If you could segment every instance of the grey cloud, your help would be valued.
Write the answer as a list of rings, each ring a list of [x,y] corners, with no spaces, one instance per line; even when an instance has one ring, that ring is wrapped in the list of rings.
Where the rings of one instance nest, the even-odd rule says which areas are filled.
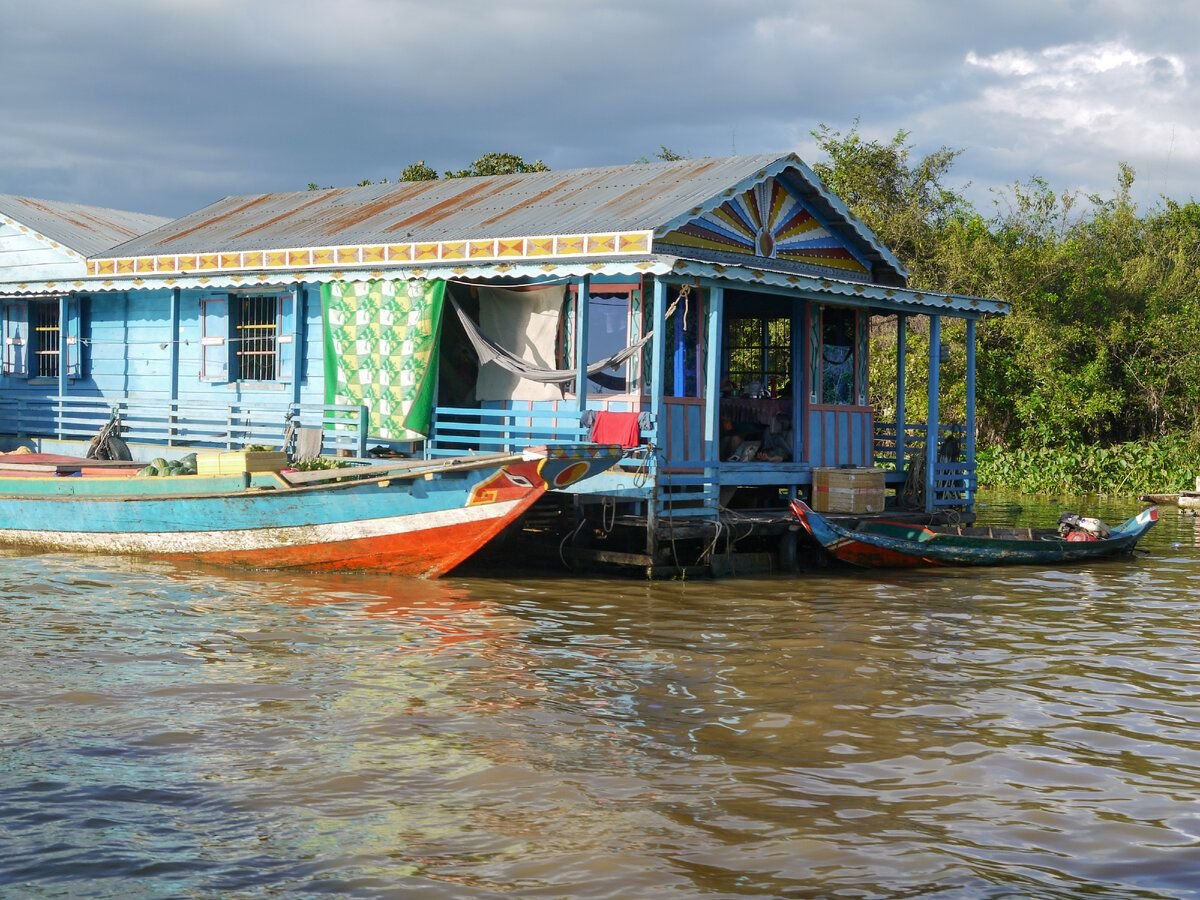
[[[1017,78],[966,64],[967,54],[1026,53],[1035,57],[1048,47],[1116,43],[1143,53],[1142,77],[1159,98],[1147,114],[1183,143],[1200,125],[1188,78],[1179,79],[1170,59],[1198,64],[1189,41],[1200,22],[1188,5],[1016,0],[1005,4],[967,4],[951,0],[828,4],[794,1],[759,5],[725,0],[614,0],[593,4],[467,0],[434,5],[413,0],[343,0],[339,3],[211,0],[19,3],[0,0],[0,77],[23,88],[0,98],[0,190],[178,215],[227,194],[303,188],[309,180],[331,185],[394,176],[411,160],[424,159],[439,169],[462,166],[485,151],[505,150],[543,159],[554,168],[628,162],[665,144],[693,155],[785,151],[813,155],[809,131],[821,121],[844,130],[857,118],[865,134],[883,139],[906,127],[922,151],[945,145],[967,148],[955,171],[986,202],[988,188],[1041,173],[1065,187],[1107,188],[1120,158],[1127,158],[1145,174],[1148,197],[1168,186],[1178,197],[1200,194],[1199,176],[1177,163],[1166,180],[1168,153],[1121,134],[1119,122],[1105,141],[1057,122],[999,108],[988,91],[1028,89]]]

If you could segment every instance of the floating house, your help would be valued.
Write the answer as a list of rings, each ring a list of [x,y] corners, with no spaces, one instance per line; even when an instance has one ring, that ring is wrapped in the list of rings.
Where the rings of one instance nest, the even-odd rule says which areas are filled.
[[[974,494],[975,324],[981,316],[1008,312],[1003,301],[909,289],[905,268],[798,157],[786,155],[737,157],[231,197],[169,223],[144,218],[125,222],[130,240],[89,247],[76,230],[55,231],[50,220],[68,220],[65,206],[41,218],[12,199],[0,198],[0,284],[6,338],[0,409],[11,435],[50,443],[86,439],[115,412],[130,442],[171,449],[278,443],[289,424],[314,436],[327,452],[443,455],[592,439],[628,445],[623,465],[569,488],[575,518],[635,529],[639,547],[608,558],[650,565],[666,560],[676,539],[716,540],[737,497],[784,498],[811,491],[815,470],[881,465],[893,490],[917,480],[920,506],[930,515],[947,506],[970,511]],[[966,417],[956,424],[939,421],[941,353],[929,352],[926,422],[906,420],[906,336],[916,318],[931,347],[940,347],[944,317],[966,320]],[[868,381],[871,321],[894,317],[899,377],[874,391],[894,398],[895,421],[877,422]],[[60,253],[59,263],[20,268],[35,244]]]

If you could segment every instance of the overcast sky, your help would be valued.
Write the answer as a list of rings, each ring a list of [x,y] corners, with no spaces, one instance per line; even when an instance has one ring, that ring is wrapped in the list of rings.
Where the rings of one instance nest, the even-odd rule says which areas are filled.
[[[810,163],[818,158],[809,132],[821,123],[884,140],[905,128],[920,153],[947,146],[964,150],[952,174],[982,209],[991,210],[991,190],[1039,174],[1060,190],[1112,192],[1119,160],[1135,166],[1139,200],[1200,198],[1200,3],[1169,0],[1007,0],[1001,3],[937,0],[811,2],[802,0],[248,0],[0,0],[0,192],[176,216],[226,196],[392,178],[419,158],[439,169],[464,167],[483,152],[505,151],[543,160],[554,169],[625,163],[653,154],[662,143],[689,156],[796,151]]]

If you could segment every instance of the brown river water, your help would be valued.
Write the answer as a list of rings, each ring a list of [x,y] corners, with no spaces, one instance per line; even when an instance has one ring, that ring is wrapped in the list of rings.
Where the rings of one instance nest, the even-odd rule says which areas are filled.
[[[99,557],[4,555],[0,567],[0,895],[19,897],[399,896],[444,897],[1191,897],[1200,895],[1200,536],[1195,520],[1166,510],[1142,557],[1064,569],[1013,568],[888,574],[827,571],[796,577],[657,583],[611,578],[449,578],[439,582],[219,572]],[[1061,509],[1048,501],[987,496],[980,520],[1052,525]],[[1115,523],[1139,508],[1127,503],[1082,507]]]

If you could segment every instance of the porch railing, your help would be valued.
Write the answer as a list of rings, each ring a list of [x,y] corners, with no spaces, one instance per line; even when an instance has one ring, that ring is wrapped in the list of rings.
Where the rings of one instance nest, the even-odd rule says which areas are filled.
[[[322,452],[333,455],[345,450],[356,456],[366,455],[369,419],[366,407],[341,405],[240,403],[216,404],[182,400],[168,401],[102,397],[1,398],[0,403],[0,433],[21,437],[64,440],[89,440],[115,411],[120,415],[126,441],[168,446],[235,449],[255,444],[281,445],[289,418],[299,427],[321,428]]]
[[[430,456],[454,455],[472,451],[487,452],[511,452],[533,446],[575,443],[587,439],[587,430],[580,424],[580,411],[573,409],[558,410],[550,409],[519,410],[474,408],[437,407],[434,412],[434,427],[426,450]]]
[[[966,430],[964,425],[952,423],[939,425],[939,452],[934,462],[934,507],[960,507],[972,504],[978,487],[975,468],[965,457]],[[924,464],[926,457],[927,426],[923,423],[906,423],[904,430],[904,459],[898,459],[898,431],[895,423],[877,422],[875,428],[875,466],[904,473],[914,461],[919,460]]]

